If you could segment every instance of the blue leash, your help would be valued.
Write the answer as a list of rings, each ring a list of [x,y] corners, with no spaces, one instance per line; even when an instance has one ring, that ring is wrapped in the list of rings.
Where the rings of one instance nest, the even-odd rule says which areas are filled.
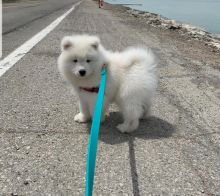
[[[103,105],[105,88],[106,84],[106,70],[104,67],[101,72],[101,79],[98,93],[95,107],[92,124],[90,132],[90,137],[88,147],[88,151],[86,167],[86,189],[85,196],[92,196],[93,188],[94,177],[96,158],[97,148],[98,144],[98,140],[100,125],[101,118]]]

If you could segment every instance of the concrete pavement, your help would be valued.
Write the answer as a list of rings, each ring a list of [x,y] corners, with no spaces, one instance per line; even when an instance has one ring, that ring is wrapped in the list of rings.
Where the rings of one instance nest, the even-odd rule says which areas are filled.
[[[158,57],[158,72],[160,83],[151,116],[148,120],[142,121],[138,130],[131,134],[120,134],[115,127],[121,120],[116,106],[112,105],[107,120],[101,127],[94,191],[94,195],[133,195],[137,196],[154,195],[220,195],[220,158],[219,153],[220,139],[219,135],[220,129],[220,91],[219,87],[220,79],[219,65],[220,61],[219,54],[213,53],[211,49],[199,42],[182,37],[175,32],[154,28],[129,15],[125,9],[108,5],[103,9],[99,9],[94,1],[86,0],[74,11],[50,34],[4,75],[0,79],[0,172],[0,195],[84,195],[85,165],[88,137],[90,125],[74,123],[73,119],[78,110],[76,98],[63,81],[57,70],[57,59],[60,49],[60,41],[63,36],[75,33],[85,33],[98,34],[106,47],[113,50],[119,50],[131,45],[143,44],[151,47]]]

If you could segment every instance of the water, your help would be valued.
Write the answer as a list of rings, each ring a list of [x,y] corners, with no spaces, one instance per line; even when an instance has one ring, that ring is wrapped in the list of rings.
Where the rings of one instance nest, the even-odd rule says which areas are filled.
[[[206,30],[215,34],[220,34],[220,0],[105,0],[109,3],[116,4],[142,4],[142,6],[134,5],[130,6],[130,5],[127,6],[134,9],[156,13],[166,17],[170,19],[175,19],[175,20],[194,25],[195,26],[199,26]]]

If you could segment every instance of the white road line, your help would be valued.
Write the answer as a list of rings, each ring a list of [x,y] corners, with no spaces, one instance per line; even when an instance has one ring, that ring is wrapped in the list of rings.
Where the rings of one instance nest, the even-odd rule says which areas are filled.
[[[2,60],[0,62],[0,77],[14,65],[22,58],[37,44],[44,38],[54,29],[55,29],[62,20],[75,9],[75,7],[79,5],[81,2],[81,1],[73,5],[73,7],[66,12],[54,21],[49,25],[34,36],[23,44]]]

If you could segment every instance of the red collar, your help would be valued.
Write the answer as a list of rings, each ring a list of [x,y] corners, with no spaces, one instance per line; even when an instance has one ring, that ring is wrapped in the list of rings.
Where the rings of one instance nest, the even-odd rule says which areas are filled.
[[[89,88],[85,87],[80,87],[79,86],[80,90],[82,90],[92,93],[98,93],[99,87],[93,87]]]

